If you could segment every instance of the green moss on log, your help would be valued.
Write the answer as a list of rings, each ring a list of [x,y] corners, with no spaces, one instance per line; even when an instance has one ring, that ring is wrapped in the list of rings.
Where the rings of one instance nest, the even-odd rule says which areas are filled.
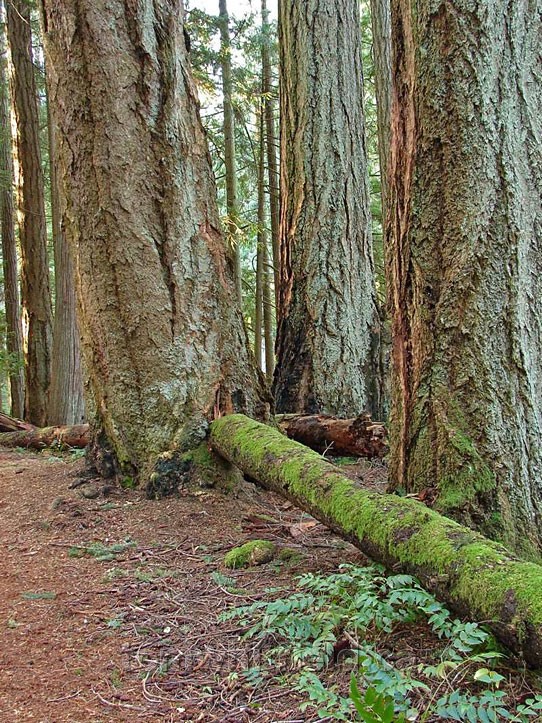
[[[487,621],[501,641],[517,652],[521,652],[531,665],[542,668],[542,567],[516,558],[503,546],[437,513],[416,500],[366,491],[315,452],[283,436],[275,430],[241,415],[230,415],[215,421],[211,427],[211,444],[214,449],[266,487],[286,496],[372,557],[391,567],[397,566],[418,576],[427,587],[456,610],[482,621]]]
[[[275,545],[269,541],[263,540],[252,540],[239,547],[234,548],[225,555],[224,562],[225,566],[231,569],[237,569],[254,565],[259,565],[264,564],[272,560],[275,552]]]

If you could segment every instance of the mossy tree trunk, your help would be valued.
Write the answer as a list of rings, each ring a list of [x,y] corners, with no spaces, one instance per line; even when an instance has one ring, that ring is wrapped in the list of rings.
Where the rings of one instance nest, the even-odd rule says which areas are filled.
[[[289,499],[358,547],[372,558],[395,570],[399,569],[417,576],[425,587],[456,611],[489,626],[503,643],[523,656],[529,665],[538,668],[542,666],[542,566],[516,559],[504,547],[457,523],[442,516],[416,500],[366,491],[315,452],[281,435],[277,430],[240,415],[230,415],[215,421],[211,426],[211,446],[215,451],[263,486]]]
[[[206,434],[209,420],[218,414],[237,409],[258,417],[266,414],[267,403],[261,380],[249,352],[234,283],[234,260],[220,232],[214,183],[183,31],[184,14],[182,0],[147,0],[135,5],[116,0],[45,0],[43,9],[50,101],[57,125],[61,181],[66,199],[66,234],[74,256],[84,356],[96,410],[92,447],[94,457],[109,465],[103,449],[112,451],[114,466],[129,474],[146,475],[156,455],[173,446],[182,449],[196,446]]]
[[[440,3],[392,0],[393,74],[391,212],[388,233],[387,271],[393,327],[393,394],[391,428],[391,469],[395,486],[411,491],[435,487],[437,508],[502,540],[525,555],[539,555],[542,548],[542,444],[542,224],[540,142],[542,135],[542,86],[539,79],[542,44],[540,3],[495,1]]]
[[[380,414],[376,365],[379,323],[375,300],[365,140],[359,4],[356,0],[308,0],[302,3],[290,0],[280,3],[279,24],[281,111],[281,270],[275,384],[277,410],[282,412],[325,413],[354,417],[365,409]]]

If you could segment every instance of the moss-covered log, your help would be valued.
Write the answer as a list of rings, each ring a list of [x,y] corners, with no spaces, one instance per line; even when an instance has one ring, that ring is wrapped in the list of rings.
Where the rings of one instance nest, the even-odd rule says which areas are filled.
[[[22,430],[0,434],[0,445],[7,447],[20,447],[36,449],[41,449],[55,445],[60,446],[78,448],[82,448],[86,447],[89,441],[89,425],[84,424],[69,426],[55,426]]]
[[[230,415],[217,420],[211,426],[211,445],[220,454],[262,485],[290,499],[374,559],[393,569],[399,569],[417,576],[427,588],[457,612],[489,625],[496,637],[533,667],[542,667],[542,566],[516,558],[503,546],[442,516],[415,500],[365,491],[315,452],[285,437],[277,430],[239,415]]]

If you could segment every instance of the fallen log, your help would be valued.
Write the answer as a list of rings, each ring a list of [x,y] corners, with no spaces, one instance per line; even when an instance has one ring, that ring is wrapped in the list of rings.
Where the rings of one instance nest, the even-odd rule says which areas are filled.
[[[0,413],[0,432],[8,432],[22,430],[30,430],[35,429],[35,426],[31,424],[7,415],[3,413]]]
[[[82,448],[86,447],[89,441],[89,427],[86,423],[81,425],[48,427],[9,432],[0,434],[0,445],[7,447],[19,447],[37,449],[42,449],[46,447],[55,446],[78,448]]]
[[[388,453],[387,430],[381,422],[374,422],[368,414],[364,414],[352,419],[342,419],[329,415],[320,414],[316,415],[283,414],[275,417],[279,427],[287,436],[323,454],[335,456],[355,456],[367,458],[382,458]]]
[[[488,625],[500,641],[523,658],[528,665],[537,668],[542,667],[542,566],[516,558],[503,546],[440,515],[416,500],[366,491],[315,452],[285,437],[277,430],[240,415],[229,415],[212,422],[210,443],[216,452],[263,486],[291,500],[375,560],[394,570],[398,569],[416,576],[425,587],[456,612]]]

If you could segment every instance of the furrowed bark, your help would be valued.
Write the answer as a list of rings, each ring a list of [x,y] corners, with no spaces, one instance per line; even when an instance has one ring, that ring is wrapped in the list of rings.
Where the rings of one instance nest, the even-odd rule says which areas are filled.
[[[66,200],[66,235],[74,256],[83,354],[96,409],[90,456],[102,467],[148,478],[159,456],[173,448],[186,450],[198,445],[206,436],[209,420],[228,409],[265,417],[269,408],[262,376],[257,373],[248,345],[234,283],[234,261],[221,233],[208,148],[199,115],[197,92],[191,73],[183,27],[184,13],[182,0],[144,0],[137,4],[114,0],[47,0],[43,5],[49,92],[58,134],[60,178]]]
[[[22,417],[24,413],[24,381],[22,364],[23,358],[23,350],[21,316],[19,300],[19,288],[17,248],[15,233],[15,215],[13,191],[14,183],[9,95],[5,56],[6,46],[4,8],[2,3],[1,8],[0,51],[1,55],[0,62],[0,171],[2,179],[0,185],[0,214],[2,253],[6,323],[6,348],[10,358],[9,374],[11,403],[11,413],[16,417]]]
[[[387,229],[387,275],[393,342],[390,474],[394,485],[410,492],[434,488],[437,509],[502,541],[526,557],[540,559],[542,552],[542,444],[542,223],[540,141],[542,134],[542,88],[540,76],[542,6],[538,3],[458,0],[452,3],[392,0],[393,70],[392,134],[390,153],[390,199]]]
[[[367,458],[383,458],[389,450],[387,442],[387,432],[385,426],[381,423],[372,421],[370,416],[366,414],[353,419],[341,419],[328,415],[295,415],[283,414],[275,417],[280,429],[290,438],[303,444],[320,453],[325,453],[332,456],[355,456]]]
[[[23,314],[27,327],[27,347],[25,357],[25,418],[37,425],[43,425],[46,421],[51,368],[52,321],[44,196],[44,188],[39,135],[39,112],[33,59],[30,5],[24,0],[12,0],[6,4],[7,30],[12,68],[12,99],[17,128],[17,147],[19,199],[19,226],[21,257],[21,281]]]
[[[379,415],[378,345],[379,325],[375,296],[363,104],[359,3],[355,0],[308,0],[302,3],[286,0],[279,5],[281,132],[280,302],[278,307],[277,358],[274,382],[277,412],[312,414],[325,413],[352,418],[365,410]]]
[[[80,425],[64,426],[55,426],[39,428],[27,430],[8,432],[0,434],[0,445],[6,447],[19,447],[35,449],[41,449],[53,446],[61,447],[84,448],[88,445],[90,437],[89,429],[89,425],[85,424]]]
[[[418,577],[426,588],[457,612],[488,625],[501,642],[525,659],[528,665],[537,668],[542,667],[542,567],[516,558],[504,547],[461,525],[440,515],[415,500],[365,491],[315,452],[283,436],[277,430],[249,419],[243,415],[230,415],[217,420],[211,425],[211,446],[216,452],[263,486],[289,499],[374,559],[390,568],[403,570]]]

